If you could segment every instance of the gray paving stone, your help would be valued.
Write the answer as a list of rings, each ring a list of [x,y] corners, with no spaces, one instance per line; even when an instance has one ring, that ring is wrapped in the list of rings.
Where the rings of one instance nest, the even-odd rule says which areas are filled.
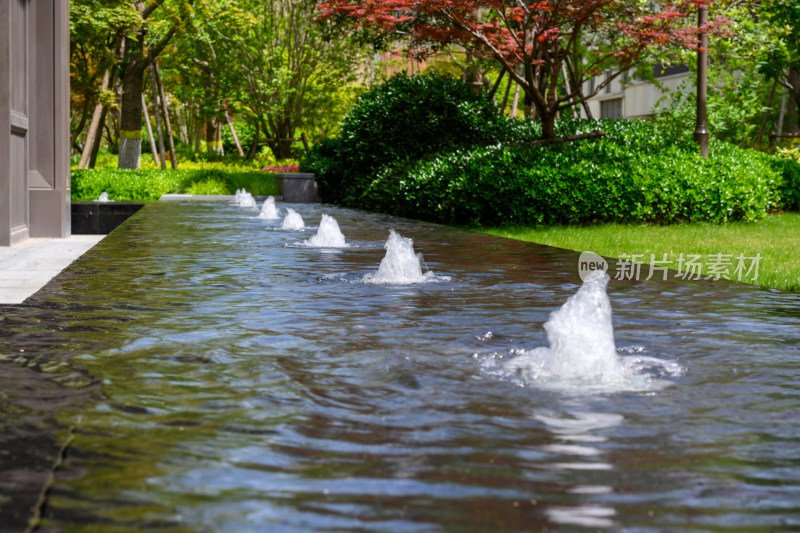
[[[79,257],[105,237],[104,235],[74,235],[64,239],[47,239],[39,238],[29,239],[12,247],[0,247],[0,304],[17,304],[22,303],[46,284]]]

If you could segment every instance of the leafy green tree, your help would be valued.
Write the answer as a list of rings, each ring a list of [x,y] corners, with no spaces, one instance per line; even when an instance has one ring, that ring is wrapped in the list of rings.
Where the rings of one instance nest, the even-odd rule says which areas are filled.
[[[119,168],[135,169],[139,167],[141,152],[142,98],[145,74],[151,64],[164,50],[177,33],[191,30],[195,0],[152,0],[149,2],[137,1],[133,4],[142,23],[124,36],[122,47],[122,59],[120,70],[122,91],[120,119],[120,129]]]
[[[791,129],[795,132],[800,132],[800,72],[800,3],[795,0],[773,0],[760,3],[758,13],[769,25],[764,39],[769,45],[760,65],[762,71],[778,81],[781,86],[786,88],[791,101],[789,108],[790,113]]]
[[[93,109],[101,98],[101,81],[106,71],[112,70],[117,62],[116,53],[124,35],[141,23],[139,15],[131,2],[122,0],[72,0],[70,14],[70,32],[72,123],[71,128],[73,145],[77,147],[79,138],[83,133]]]
[[[315,3],[310,0],[239,0],[227,4],[226,9],[220,12],[207,32],[209,49],[214,49],[215,79],[218,90],[236,100],[236,107],[250,121],[257,125],[262,135],[269,139],[268,145],[278,160],[291,157],[291,139],[305,128],[312,130],[315,120],[319,125],[335,108],[334,97],[340,89],[354,81],[364,55],[361,47],[329,22],[318,22]]]
[[[781,88],[786,87],[789,98],[784,130],[798,130],[796,109],[800,100],[800,51],[800,4],[793,0],[772,0],[764,2],[723,2],[711,4],[715,14],[728,20],[726,33],[709,41],[708,97],[708,117],[711,134],[721,139],[741,145],[751,144],[762,139],[768,126],[774,127],[781,102]],[[694,90],[695,82],[693,77],[690,83],[672,92],[662,100],[659,119],[677,133],[690,135],[694,127],[696,103]],[[697,65],[692,51],[668,50],[661,55],[661,61],[687,64],[693,71]]]
[[[178,36],[172,48],[163,54],[166,67],[171,71],[173,82],[171,92],[193,116],[191,121],[196,131],[187,136],[199,140],[202,130],[206,131],[207,151],[223,153],[220,131],[228,121],[236,100],[236,87],[231,87],[232,77],[223,74],[229,67],[225,58],[217,54],[219,34],[233,34],[243,31],[243,12],[238,8],[236,0],[208,1],[198,8],[194,33]]]

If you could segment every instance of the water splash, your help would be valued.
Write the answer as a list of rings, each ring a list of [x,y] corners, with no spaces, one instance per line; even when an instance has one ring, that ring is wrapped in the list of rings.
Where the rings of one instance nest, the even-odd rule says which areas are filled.
[[[257,218],[261,219],[265,219],[272,220],[279,219],[281,215],[280,209],[276,207],[275,200],[274,196],[269,196],[264,202],[262,206],[261,211]]]
[[[436,276],[431,270],[423,274],[420,260],[421,254],[415,254],[412,239],[403,237],[393,230],[390,230],[390,235],[385,244],[386,254],[382,260],[377,272],[367,274],[362,278],[363,282],[381,284],[408,284],[432,281],[445,281],[451,278],[444,276]]]
[[[108,193],[104,190],[99,196],[97,200],[99,202],[111,202],[114,201],[110,199]]]
[[[255,199],[252,195],[244,189],[238,189],[234,197],[234,203],[242,207],[249,207],[247,208],[257,207]]]
[[[303,229],[305,225],[303,220],[301,216],[295,211],[291,208],[287,208],[287,213],[284,219],[282,224],[281,229],[286,230],[298,230]]]
[[[651,389],[658,378],[681,376],[684,369],[676,363],[652,357],[640,356],[622,359],[616,350],[612,321],[612,310],[606,291],[609,278],[603,271],[596,271],[586,277],[583,284],[575,294],[569,297],[562,307],[552,312],[544,326],[549,345],[531,350],[512,350],[513,359],[501,364],[499,372],[491,372],[513,378],[524,385],[533,383],[554,386],[579,386],[594,389],[620,388],[625,389]],[[483,366],[490,367],[498,365],[495,361]]]
[[[304,246],[334,248],[343,248],[348,246],[336,220],[331,216],[323,213],[319,227],[316,234],[303,243]]]

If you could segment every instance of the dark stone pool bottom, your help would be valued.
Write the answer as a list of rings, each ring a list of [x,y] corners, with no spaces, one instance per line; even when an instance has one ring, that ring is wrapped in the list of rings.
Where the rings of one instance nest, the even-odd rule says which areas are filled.
[[[542,323],[578,287],[577,254],[440,226],[323,206],[294,206],[313,225],[324,212],[335,216],[353,248],[337,252],[283,246],[309,237],[311,232],[284,232],[234,206],[153,204],[139,212],[22,306],[0,306],[0,531],[22,530],[43,487],[50,486],[42,513],[42,530],[289,531],[529,531],[800,530],[800,297],[731,283],[658,281],[610,283],[617,346],[626,358],[636,352],[680,363],[687,371],[667,388],[587,394],[579,389],[525,386],[487,374],[480,363],[499,353],[545,345]],[[428,267],[452,281],[409,286],[375,286],[358,283],[362,275],[377,268],[389,227],[413,238]],[[63,458],[48,486],[58,456]]]

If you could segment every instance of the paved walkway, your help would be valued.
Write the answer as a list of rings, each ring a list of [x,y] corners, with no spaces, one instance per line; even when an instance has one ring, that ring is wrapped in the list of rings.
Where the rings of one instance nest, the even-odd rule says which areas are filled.
[[[39,290],[64,269],[105,237],[105,235],[73,235],[66,239],[44,238],[31,238],[12,247],[0,247],[0,304],[19,304]]]

